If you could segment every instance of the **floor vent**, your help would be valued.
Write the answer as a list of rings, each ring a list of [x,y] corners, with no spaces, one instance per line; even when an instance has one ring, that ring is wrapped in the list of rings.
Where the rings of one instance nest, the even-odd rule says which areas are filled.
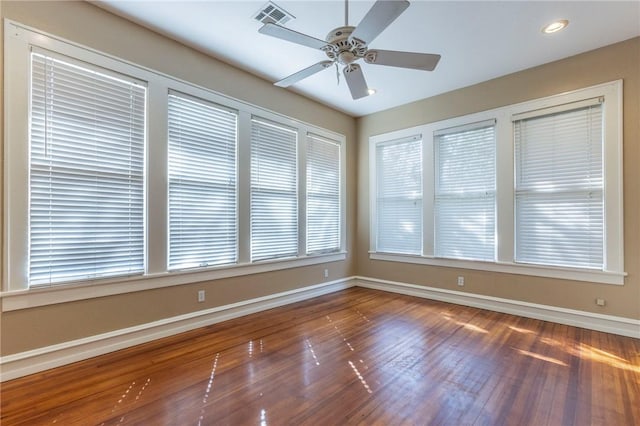
[[[269,1],[261,7],[261,9],[254,15],[254,19],[264,24],[271,23],[282,25],[291,20],[296,18],[295,17],[273,2]]]

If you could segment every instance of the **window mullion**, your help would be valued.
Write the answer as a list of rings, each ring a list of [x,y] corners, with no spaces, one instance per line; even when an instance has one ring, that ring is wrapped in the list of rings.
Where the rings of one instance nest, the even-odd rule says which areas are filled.
[[[307,137],[307,130],[300,126],[297,131],[297,168],[298,186],[297,190],[298,204],[298,248],[297,255],[301,256],[306,254],[307,238],[307,189]]]
[[[239,230],[238,261],[241,264],[249,263],[251,259],[251,218],[250,211],[251,177],[250,173],[251,167],[251,114],[246,111],[240,111],[238,119],[238,162],[237,166],[238,174],[238,226]]]
[[[148,115],[148,122],[154,122],[154,126],[149,126],[148,131],[147,141],[153,141],[153,149],[147,150],[146,174],[147,178],[146,221],[146,245],[147,273],[152,274],[167,271],[168,251],[168,202],[167,198],[168,190],[167,182],[168,170],[167,154],[168,150],[167,131],[167,121],[168,111],[167,102],[168,86],[160,82],[155,82],[149,86]]]
[[[513,134],[511,122],[505,119],[505,114],[503,111],[497,119],[496,128],[496,260],[499,262],[514,262],[514,256],[515,238],[514,229],[514,153]]]

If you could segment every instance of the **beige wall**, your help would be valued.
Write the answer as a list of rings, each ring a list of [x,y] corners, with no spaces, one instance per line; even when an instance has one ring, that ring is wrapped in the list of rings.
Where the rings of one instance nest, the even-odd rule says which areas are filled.
[[[636,217],[640,201],[640,169],[635,165],[640,159],[639,144],[640,39],[634,40],[366,117],[357,120],[285,90],[275,88],[269,83],[83,2],[11,2],[1,1],[0,16],[52,33],[64,38],[206,87],[238,99],[344,134],[347,139],[347,237],[349,256],[347,260],[330,264],[330,280],[356,275],[455,289],[455,277],[463,272],[466,278],[465,291],[513,299],[640,319],[640,284],[638,258],[640,246],[640,224]],[[624,286],[603,285],[474,271],[372,261],[368,260],[368,136],[583,87],[620,78],[624,78],[625,114],[624,142],[625,168],[625,262],[629,275]],[[22,310],[0,313],[0,354],[7,355],[212,307],[322,282],[323,264],[275,272],[165,288]],[[195,295],[197,289],[207,289],[207,303],[197,304]],[[594,297],[604,297],[608,302],[605,308],[595,308]]]
[[[358,190],[357,269],[358,275],[453,290],[461,290],[456,284],[456,276],[465,275],[465,285],[462,291],[473,293],[605,314],[640,319],[640,221],[638,215],[640,208],[640,166],[640,45],[640,37],[627,41],[441,95],[364,117],[358,120]],[[600,284],[477,271],[369,260],[369,233],[368,140],[370,136],[516,103],[585,87],[619,79],[624,79],[624,133],[624,189],[625,267],[628,275],[623,286]],[[603,308],[595,305],[595,298],[604,298],[607,303]]]
[[[204,309],[327,281],[323,276],[323,268],[329,267],[329,280],[355,275],[353,255],[355,237],[350,230],[355,230],[356,146],[356,126],[354,118],[277,87],[270,83],[184,46],[84,2],[8,2],[2,1],[2,18],[7,18],[118,57],[212,89],[218,92],[345,135],[347,143],[347,246],[349,253],[346,261],[201,283],[166,288],[2,313],[1,322],[1,355],[7,355]],[[196,303],[196,292],[199,288],[207,290],[207,302]]]

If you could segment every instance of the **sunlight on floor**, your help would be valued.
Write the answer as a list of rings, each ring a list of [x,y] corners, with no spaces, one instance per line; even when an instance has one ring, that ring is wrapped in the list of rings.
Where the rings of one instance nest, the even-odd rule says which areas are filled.
[[[514,331],[525,334],[536,334],[534,331],[517,327],[513,326],[508,326],[508,328]]]
[[[626,360],[608,352],[598,349],[580,342],[578,348],[571,348],[567,350],[567,352],[580,358],[603,363],[613,367],[638,373],[640,373],[640,365],[635,365]]]
[[[565,363],[564,362],[552,357],[549,357],[538,354],[524,350],[515,348],[511,348],[523,355],[524,355],[540,360],[548,362],[566,367],[569,365]]]
[[[489,332],[488,331],[482,328],[469,323],[456,322],[456,324],[460,325],[466,329],[472,331],[486,334]]]
[[[468,330],[485,334],[489,334],[487,330],[472,324],[454,320],[449,316],[446,314],[442,314],[443,318],[448,321],[452,321],[456,324]]]
[[[554,339],[548,338],[541,338],[540,341],[550,346],[558,346],[562,344],[558,341]]]

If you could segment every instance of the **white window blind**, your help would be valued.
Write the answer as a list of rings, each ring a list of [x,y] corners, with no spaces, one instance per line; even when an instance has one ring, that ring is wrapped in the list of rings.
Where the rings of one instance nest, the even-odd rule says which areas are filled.
[[[307,253],[315,253],[336,251],[340,250],[340,213],[341,205],[340,200],[341,196],[340,191],[341,184],[340,179],[341,160],[339,143],[310,134],[307,138],[307,163],[306,167],[307,181]]]
[[[381,252],[411,254],[422,254],[422,143],[421,136],[415,136],[405,139],[376,144],[376,201],[377,205],[376,228],[376,251]]]
[[[237,113],[216,106],[206,101],[177,94],[170,94],[168,104],[168,131],[169,153],[168,159],[169,187],[169,269],[173,270],[233,263],[237,262],[238,240],[237,217],[237,170],[236,165]]]
[[[435,253],[437,257],[494,261],[495,256],[496,154],[495,129],[495,119],[483,122],[444,130],[435,133],[436,168],[436,177],[434,212],[435,220]]]
[[[256,261],[284,257],[296,256],[298,252],[298,213],[297,184],[297,131],[263,119],[253,118],[251,129],[251,260]]]
[[[133,82],[38,53],[31,54],[30,188],[29,239],[29,285],[35,286],[85,279],[144,273],[144,155],[146,88]]]
[[[564,106],[561,111],[541,112],[536,116],[515,117],[514,125],[516,158],[516,261],[535,264],[603,269],[603,129],[602,106],[597,99],[574,105]]]

